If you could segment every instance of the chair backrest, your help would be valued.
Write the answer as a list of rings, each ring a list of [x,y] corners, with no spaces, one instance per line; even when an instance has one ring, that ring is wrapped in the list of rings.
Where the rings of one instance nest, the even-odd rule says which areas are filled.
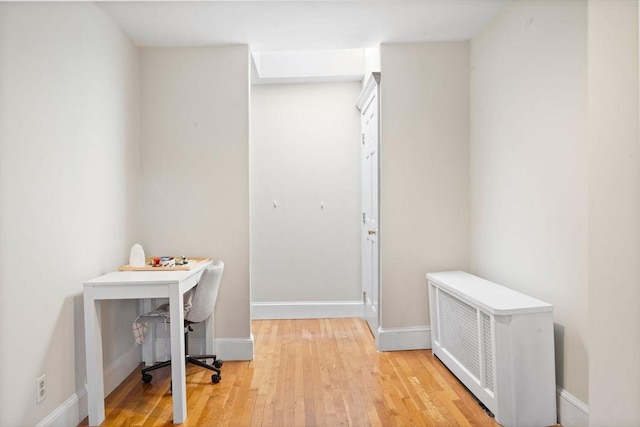
[[[214,265],[209,267],[203,271],[199,282],[195,289],[191,308],[185,316],[185,320],[191,323],[198,323],[204,321],[212,314],[217,298],[219,288],[224,268],[224,264],[221,260]]]

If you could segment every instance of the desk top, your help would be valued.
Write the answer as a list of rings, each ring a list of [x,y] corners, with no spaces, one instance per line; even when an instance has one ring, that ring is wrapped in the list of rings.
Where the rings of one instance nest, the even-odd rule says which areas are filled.
[[[93,279],[84,282],[84,286],[99,285],[137,284],[144,284],[153,283],[158,284],[177,283],[191,277],[192,275],[200,273],[203,269],[212,264],[211,259],[207,262],[203,262],[196,267],[190,270],[177,270],[169,271],[165,270],[157,271],[115,271]]]

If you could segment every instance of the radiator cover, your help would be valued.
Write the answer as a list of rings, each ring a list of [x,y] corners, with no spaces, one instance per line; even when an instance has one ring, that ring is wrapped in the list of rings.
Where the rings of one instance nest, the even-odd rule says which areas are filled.
[[[497,422],[505,426],[534,427],[553,425],[557,422],[553,326],[553,306],[547,303],[461,271],[452,271],[426,274],[429,288],[433,352],[484,405],[493,413]]]

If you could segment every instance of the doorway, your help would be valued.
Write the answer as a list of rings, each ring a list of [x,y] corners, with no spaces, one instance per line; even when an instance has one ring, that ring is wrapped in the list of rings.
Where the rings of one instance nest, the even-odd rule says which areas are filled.
[[[362,317],[360,267],[360,149],[359,145],[360,115],[354,104],[362,88],[361,81],[331,82],[253,85],[251,101],[250,186],[251,291],[252,319],[333,317]]]

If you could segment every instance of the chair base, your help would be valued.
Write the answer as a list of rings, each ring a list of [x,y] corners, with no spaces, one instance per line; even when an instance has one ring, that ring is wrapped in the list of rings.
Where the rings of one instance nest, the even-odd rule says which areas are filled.
[[[185,355],[185,363],[191,363],[215,372],[211,377],[212,383],[218,383],[221,379],[221,372],[220,368],[222,367],[224,362],[222,360],[218,359],[216,355]],[[149,372],[172,365],[171,364],[171,360],[168,360],[143,369],[141,371],[143,383],[150,383],[153,377]],[[204,359],[213,359],[213,364],[210,365],[202,361]]]

